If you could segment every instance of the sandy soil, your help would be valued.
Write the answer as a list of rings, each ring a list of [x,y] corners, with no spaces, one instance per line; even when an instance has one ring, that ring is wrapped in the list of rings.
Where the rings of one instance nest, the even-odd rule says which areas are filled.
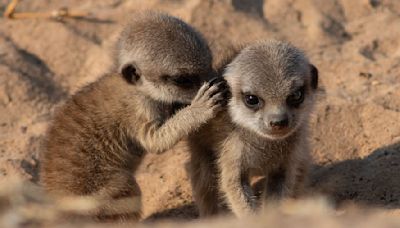
[[[49,11],[64,6],[74,9],[92,13],[92,19],[67,19],[62,22],[41,19],[17,20],[0,19],[0,189],[8,184],[7,177],[17,177],[34,183],[38,183],[38,159],[40,144],[52,115],[53,110],[80,87],[94,80],[107,70],[111,62],[111,51],[118,32],[127,18],[144,9],[159,9],[180,17],[197,27],[209,40],[217,59],[220,52],[232,45],[252,42],[258,39],[277,39],[286,40],[305,50],[314,64],[319,68],[322,87],[321,94],[312,125],[312,151],[315,163],[311,175],[310,192],[326,194],[337,205],[349,203],[370,208],[381,208],[398,215],[393,218],[399,218],[400,196],[400,0],[358,0],[354,1],[338,0],[325,1],[321,0],[219,0],[173,0],[126,1],[118,0],[57,1],[44,0],[40,1],[22,1],[17,8],[17,12],[36,11]],[[197,211],[193,203],[185,166],[189,154],[177,149],[173,149],[161,155],[148,155],[137,174],[137,178],[143,193],[145,221],[157,221],[164,218],[173,221],[178,219],[191,220],[197,217]],[[276,223],[286,227],[292,224],[318,224],[310,214],[309,221],[289,216],[288,222]],[[277,218],[270,214],[257,220],[249,220],[248,224],[267,221],[274,222]],[[7,0],[0,0],[0,15],[4,12]],[[337,226],[345,225],[348,220],[344,219]],[[216,227],[222,222],[217,221],[212,225]],[[366,222],[361,218],[352,221]],[[320,211],[316,202],[315,211]],[[237,226],[236,222],[226,222]]]

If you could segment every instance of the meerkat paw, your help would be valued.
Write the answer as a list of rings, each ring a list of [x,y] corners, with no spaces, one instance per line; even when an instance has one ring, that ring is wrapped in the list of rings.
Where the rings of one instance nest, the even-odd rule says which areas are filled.
[[[222,108],[226,106],[231,95],[229,88],[225,80],[221,77],[216,77],[211,80],[203,85],[199,90],[196,96],[192,102],[192,106],[198,107],[204,111],[204,113],[209,113],[211,118],[215,116]]]

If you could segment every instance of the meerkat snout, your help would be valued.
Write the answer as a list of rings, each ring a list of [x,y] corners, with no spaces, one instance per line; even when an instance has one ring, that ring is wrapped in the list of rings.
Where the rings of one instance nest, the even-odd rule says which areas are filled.
[[[285,107],[281,108],[278,108],[277,111],[269,110],[264,114],[264,118],[265,132],[267,132],[268,136],[268,138],[281,138],[286,136],[289,135],[289,134],[293,127],[293,122],[292,118],[290,118],[289,110],[285,109],[287,108]]]
[[[272,129],[280,130],[285,128],[288,127],[289,121],[288,116],[285,112],[284,114],[274,114],[270,115],[269,120],[269,124]]]

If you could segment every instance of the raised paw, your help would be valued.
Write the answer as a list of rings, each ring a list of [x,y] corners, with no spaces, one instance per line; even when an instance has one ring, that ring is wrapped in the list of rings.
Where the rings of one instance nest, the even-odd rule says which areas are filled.
[[[230,94],[230,90],[228,85],[224,78],[220,77],[215,77],[201,87],[197,95],[194,99],[192,103],[197,104],[203,105],[203,107],[213,110],[216,109],[226,106],[231,95]]]

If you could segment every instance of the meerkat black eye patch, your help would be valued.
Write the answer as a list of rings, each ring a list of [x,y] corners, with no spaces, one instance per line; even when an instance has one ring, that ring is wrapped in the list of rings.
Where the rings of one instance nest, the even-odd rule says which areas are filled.
[[[310,64],[311,78],[311,88],[313,89],[317,89],[318,85],[318,70],[314,65]]]
[[[166,75],[162,76],[164,80],[173,84],[181,88],[186,89],[191,89],[199,85],[200,85],[200,77],[196,75],[184,74],[180,75],[172,76]]]
[[[126,64],[122,67],[121,72],[122,75],[127,82],[132,84],[136,83],[139,79],[140,78],[140,74],[139,74],[137,69],[134,64],[129,63],[127,64]]]
[[[288,105],[294,107],[298,107],[304,100],[305,86],[303,86],[301,87],[292,93],[287,97],[286,101]]]

